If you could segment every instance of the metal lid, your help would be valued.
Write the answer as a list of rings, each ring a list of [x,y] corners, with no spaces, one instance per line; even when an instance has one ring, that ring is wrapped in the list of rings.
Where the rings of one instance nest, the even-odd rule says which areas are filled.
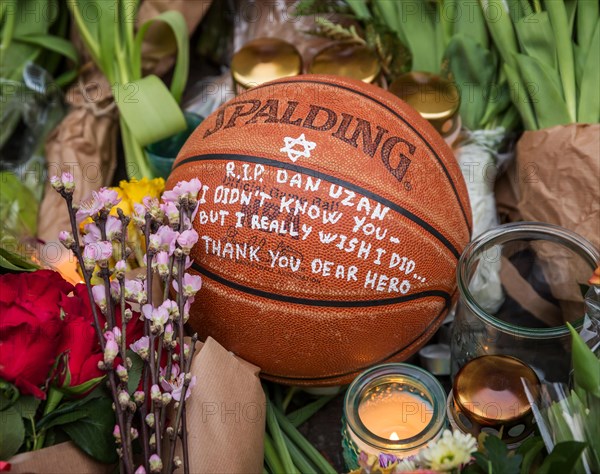
[[[298,75],[302,72],[302,61],[300,53],[291,43],[275,38],[258,38],[247,43],[238,51],[234,54],[231,64],[231,69],[234,81],[246,89],[280,78]]]
[[[376,78],[380,71],[380,64],[375,54],[367,46],[355,43],[336,43],[322,49],[314,58],[309,68],[309,73],[316,74],[327,74],[348,77],[370,83]]]
[[[521,380],[523,377],[532,387],[539,387],[539,379],[532,369],[517,358],[501,355],[487,355],[473,359],[463,366],[457,374],[453,386],[453,397],[458,409],[468,418],[482,425],[491,426],[503,425],[525,419],[531,415],[531,407],[527,399]]]
[[[442,136],[446,136],[454,131],[455,118],[460,105],[460,94],[454,83],[434,74],[413,71],[397,78],[389,87],[389,91],[406,102],[419,112],[421,116],[430,122]]]

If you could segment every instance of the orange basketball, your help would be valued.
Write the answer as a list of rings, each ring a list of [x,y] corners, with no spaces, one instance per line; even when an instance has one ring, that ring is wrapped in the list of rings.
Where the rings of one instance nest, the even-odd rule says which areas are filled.
[[[191,310],[190,325],[203,337],[212,336],[232,352],[261,367],[264,378],[284,383],[300,385],[330,385],[348,383],[359,372],[377,363],[403,360],[417,351],[434,333],[443,320],[456,294],[455,271],[459,256],[470,239],[471,212],[465,185],[452,151],[428,123],[398,98],[373,85],[333,76],[310,75],[283,79],[253,88],[220,107],[200,125],[181,150],[166,185],[169,190],[179,181],[198,177],[202,183],[199,210],[193,224],[201,237],[192,252],[193,270],[203,275],[203,286]]]

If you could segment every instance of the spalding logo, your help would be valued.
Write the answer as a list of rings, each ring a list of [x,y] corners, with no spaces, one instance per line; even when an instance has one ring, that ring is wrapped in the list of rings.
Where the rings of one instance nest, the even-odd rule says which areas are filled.
[[[215,124],[204,133],[204,139],[221,130],[250,124],[265,123],[274,123],[287,124],[321,132],[327,132],[337,127],[332,136],[357,149],[361,138],[363,153],[372,158],[379,151],[381,161],[388,171],[401,183],[412,161],[407,155],[414,156],[416,149],[416,145],[399,136],[386,136],[390,132],[379,125],[375,126],[377,132],[374,138],[371,124],[368,120],[343,112],[339,114],[329,108],[312,104],[301,104],[296,101],[286,101],[283,115],[278,115],[280,99],[270,99],[263,101],[257,99],[236,101],[225,104],[213,118]],[[391,159],[392,153],[397,146],[402,148],[398,153],[399,160],[396,166],[392,166]],[[350,128],[354,129],[350,135]]]

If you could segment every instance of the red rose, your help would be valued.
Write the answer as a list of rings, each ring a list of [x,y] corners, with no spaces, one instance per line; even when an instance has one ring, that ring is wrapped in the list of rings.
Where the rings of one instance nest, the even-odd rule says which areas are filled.
[[[97,368],[98,361],[102,360],[103,356],[93,323],[93,316],[86,285],[80,284],[75,287],[72,296],[62,298],[61,305],[65,314],[65,325],[58,349],[59,354],[66,353],[71,379],[69,386],[74,387],[95,378],[103,376],[105,372]],[[143,324],[136,313],[127,326],[126,336],[127,346],[143,336]],[[121,313],[119,305],[115,305],[115,317],[117,326],[121,328]],[[97,312],[100,318],[100,324],[103,328],[106,320],[98,307]],[[58,382],[61,386],[65,382],[64,377]]]
[[[29,394],[44,399],[46,394],[39,388],[45,383],[57,355],[57,348],[64,323],[61,319],[59,301],[74,288],[56,272],[48,270],[42,270],[31,273],[0,275],[0,378],[15,384],[23,394]]]

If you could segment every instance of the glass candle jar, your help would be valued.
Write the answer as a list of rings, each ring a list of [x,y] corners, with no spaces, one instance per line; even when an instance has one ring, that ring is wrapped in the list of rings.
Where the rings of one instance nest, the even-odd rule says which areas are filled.
[[[361,451],[375,455],[382,453],[393,454],[399,458],[403,458],[415,455],[431,441],[438,438],[446,425],[445,410],[445,393],[441,385],[432,375],[420,368],[405,363],[392,363],[377,366],[365,371],[354,380],[347,390],[344,402],[344,416],[342,425],[343,449],[344,459],[349,470],[358,469],[358,458]]]
[[[324,74],[344,76],[370,83],[374,82],[378,77],[380,70],[380,64],[378,59],[371,49],[364,45],[353,43],[336,43],[326,47],[317,54],[312,61],[307,71],[312,74]]]
[[[587,240],[566,229],[545,223],[524,222],[499,226],[484,233],[466,248],[458,263],[457,277],[460,296],[452,331],[451,343],[452,375],[473,358],[483,355],[496,354],[516,357],[531,367],[542,381],[567,383],[569,378],[571,338],[565,322],[580,328],[585,311],[582,290],[600,258],[600,254]]]

